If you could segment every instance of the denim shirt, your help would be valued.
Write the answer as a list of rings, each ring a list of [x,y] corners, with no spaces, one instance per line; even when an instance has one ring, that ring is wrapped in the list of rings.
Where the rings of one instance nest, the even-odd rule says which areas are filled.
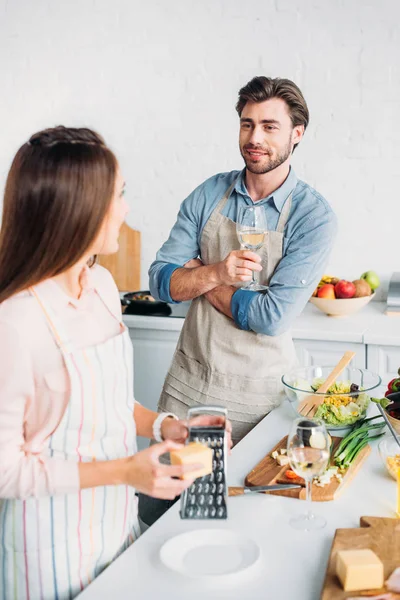
[[[272,276],[267,293],[252,292],[239,289],[232,296],[231,309],[234,320],[239,328],[271,336],[278,335],[290,329],[294,319],[300,314],[324,272],[337,230],[337,221],[335,215],[326,200],[310,186],[297,178],[291,168],[289,175],[280,187],[267,197],[256,203],[264,207],[269,230],[276,230],[280,213],[287,198],[292,192],[292,206],[284,234],[283,257]],[[149,270],[151,294],[157,299],[168,302],[174,302],[170,295],[170,281],[172,273],[190,260],[200,256],[200,242],[203,229],[217,204],[235,179],[236,183],[222,212],[235,223],[239,207],[254,204],[245,186],[243,170],[214,175],[194,190],[181,205],[176,222],[167,241],[163,244]]]

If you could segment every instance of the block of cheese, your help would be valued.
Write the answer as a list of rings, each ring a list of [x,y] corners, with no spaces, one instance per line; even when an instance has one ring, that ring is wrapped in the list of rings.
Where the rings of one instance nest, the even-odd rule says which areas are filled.
[[[337,552],[336,565],[336,573],[345,591],[349,591],[370,590],[382,588],[384,584],[384,569],[383,564],[376,554],[371,549],[363,549],[359,550],[345,550]]]
[[[174,450],[170,451],[171,465],[179,465],[202,464],[203,468],[185,474],[180,478],[185,479],[197,478],[211,473],[212,469],[213,453],[212,449],[205,445],[198,442],[191,442],[179,450]]]

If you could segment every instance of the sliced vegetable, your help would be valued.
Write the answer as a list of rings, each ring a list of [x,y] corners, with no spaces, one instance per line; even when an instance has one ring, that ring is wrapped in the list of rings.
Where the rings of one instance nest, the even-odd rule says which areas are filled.
[[[385,409],[386,409],[388,405],[392,403],[393,402],[385,397],[380,399],[371,397],[371,401],[376,402],[374,403],[379,404]],[[388,391],[387,393],[389,393]]]
[[[293,471],[289,469],[285,472],[285,476],[289,479],[296,479],[298,478],[297,474]]]

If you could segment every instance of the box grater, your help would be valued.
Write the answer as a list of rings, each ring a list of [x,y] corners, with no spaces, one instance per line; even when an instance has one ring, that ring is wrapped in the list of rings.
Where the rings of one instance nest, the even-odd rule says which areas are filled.
[[[226,460],[228,451],[225,424],[227,417],[227,411],[224,407],[210,406],[188,409],[188,421],[201,416],[220,416],[224,418],[224,423],[219,426],[211,426],[195,425],[189,426],[189,430],[187,443],[192,442],[199,442],[205,444],[213,450],[213,470],[211,474],[197,478],[191,486],[182,493],[181,500],[180,514],[182,519],[227,519],[227,505]]]

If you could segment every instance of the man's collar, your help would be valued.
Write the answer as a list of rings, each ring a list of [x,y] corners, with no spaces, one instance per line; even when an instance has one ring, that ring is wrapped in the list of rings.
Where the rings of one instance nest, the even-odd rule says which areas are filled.
[[[278,211],[281,212],[281,211],[286,200],[297,184],[297,177],[292,167],[290,167],[289,173],[286,179],[281,186],[266,198],[261,201],[264,202],[272,199]],[[245,184],[245,174],[246,170],[245,167],[235,182],[234,190],[238,193],[245,196],[250,197]]]

